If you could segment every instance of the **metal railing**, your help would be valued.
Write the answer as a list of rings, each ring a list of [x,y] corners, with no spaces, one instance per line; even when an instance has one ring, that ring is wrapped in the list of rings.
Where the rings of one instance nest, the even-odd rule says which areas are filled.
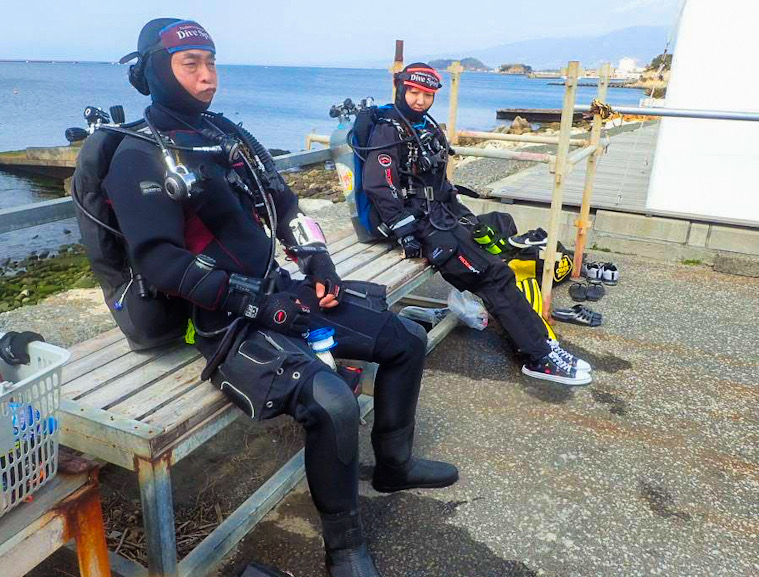
[[[0,234],[11,232],[74,217],[74,204],[70,197],[56,199],[23,205],[4,209],[0,209]],[[275,157],[274,161],[277,169],[281,171],[293,168],[322,163],[333,158],[333,154],[340,154],[349,148],[345,145],[334,150],[329,148],[303,151]]]

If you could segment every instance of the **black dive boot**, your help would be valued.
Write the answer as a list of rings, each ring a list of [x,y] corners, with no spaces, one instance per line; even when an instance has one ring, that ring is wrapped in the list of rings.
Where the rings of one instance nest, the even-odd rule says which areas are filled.
[[[372,484],[376,491],[386,493],[415,488],[441,488],[454,484],[459,478],[458,470],[454,465],[443,462],[412,458],[412,451],[414,432],[414,425],[412,424],[404,428],[391,433],[377,434],[373,431],[371,437],[376,459],[376,464],[373,475]]]
[[[357,510],[345,513],[331,514],[321,514],[326,554],[325,559],[328,572],[331,577],[382,577],[374,565],[364,540],[360,518]]]

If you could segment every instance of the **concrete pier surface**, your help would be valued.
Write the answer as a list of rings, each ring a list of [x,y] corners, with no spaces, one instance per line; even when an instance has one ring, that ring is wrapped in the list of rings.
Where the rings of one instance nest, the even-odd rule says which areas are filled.
[[[595,365],[594,381],[590,387],[571,389],[526,379],[512,356],[504,353],[503,335],[493,327],[480,332],[460,327],[429,356],[418,413],[417,454],[453,461],[461,470],[461,482],[447,489],[380,495],[369,484],[373,457],[369,441],[370,426],[362,427],[361,507],[371,548],[384,577],[681,576],[749,576],[759,574],[759,366],[753,313],[759,309],[759,280],[713,272],[709,267],[667,263],[607,253],[593,253],[591,258],[615,262],[621,269],[621,282],[591,307],[604,314],[604,326],[595,329],[556,323],[564,345]],[[249,558],[269,563],[300,577],[323,577],[319,521],[304,483],[272,512],[245,541],[219,575],[237,575]],[[435,280],[424,289],[435,297],[447,294],[446,284]],[[566,285],[556,290],[556,306],[571,306]]]

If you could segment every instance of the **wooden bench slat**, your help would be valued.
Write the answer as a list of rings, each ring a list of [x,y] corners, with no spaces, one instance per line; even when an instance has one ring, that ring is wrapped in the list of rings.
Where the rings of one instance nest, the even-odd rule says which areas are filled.
[[[101,349],[106,346],[121,340],[125,340],[125,337],[119,328],[114,328],[91,339],[75,345],[69,349],[71,355],[67,364],[71,364]]]
[[[125,338],[115,342],[100,349],[73,363],[69,362],[62,368],[62,382],[64,386],[68,383],[96,369],[130,353],[131,351]]]
[[[161,428],[164,432],[156,441],[156,446],[164,446],[169,442],[167,435],[172,438],[180,436],[221,408],[231,404],[227,398],[217,389],[209,383],[205,382],[187,392],[168,405],[148,416],[142,421],[146,424]]]
[[[375,261],[383,255],[391,251],[393,248],[385,244],[372,245],[372,246],[337,265],[336,268],[338,275],[342,277],[352,272],[356,271],[362,267]]]
[[[388,293],[390,294],[406,282],[411,280],[423,272],[431,266],[423,259],[404,259],[403,261],[391,269],[375,278],[374,282],[381,284],[386,284]]]
[[[189,390],[197,386],[200,382],[200,374],[206,363],[205,358],[197,358],[182,368],[164,376],[131,395],[126,396],[109,406],[108,410],[112,412],[122,414],[137,420],[142,421],[150,415],[160,410]]]
[[[401,250],[392,250],[382,255],[373,261],[355,270],[344,276],[345,279],[350,280],[374,281],[375,277],[383,273],[403,260]]]
[[[334,264],[337,265],[351,258],[352,257],[370,249],[375,245],[370,245],[358,243],[354,243],[354,244],[342,250],[335,254],[330,255]]]
[[[125,402],[143,390],[150,388],[171,374],[181,369],[200,357],[198,351],[193,347],[186,345],[182,345],[177,348],[168,350],[161,355],[157,355],[147,363],[132,370],[120,373],[114,370],[114,377],[105,385],[86,393],[78,398],[81,402],[89,406],[110,410],[112,406]]]
[[[106,386],[113,380],[153,361],[176,347],[175,345],[168,349],[153,349],[146,351],[131,351],[95,368],[75,379],[67,381],[61,389],[63,396],[72,400],[81,400],[86,406],[92,406],[84,396],[88,393]]]
[[[331,256],[336,265],[337,264],[372,245],[359,243],[354,232],[348,237],[335,243],[327,245]],[[299,269],[297,264],[291,261],[286,261],[281,267],[286,270],[292,275],[299,274]]]
[[[358,243],[358,239],[356,233],[351,229],[346,229],[335,235],[335,239],[332,240],[329,233],[325,233],[328,238],[328,247],[331,253],[335,253],[351,245]]]

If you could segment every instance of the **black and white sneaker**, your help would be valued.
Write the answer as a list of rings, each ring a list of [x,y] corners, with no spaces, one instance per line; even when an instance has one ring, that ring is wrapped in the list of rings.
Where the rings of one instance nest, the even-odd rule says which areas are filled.
[[[590,373],[577,370],[568,363],[557,353],[553,351],[539,360],[525,364],[522,368],[522,373],[528,376],[539,379],[547,380],[570,386],[578,386],[591,384],[592,378]]]
[[[521,235],[513,235],[508,240],[509,244],[517,248],[527,248],[537,246],[543,247],[547,244],[547,232],[541,228],[537,228]]]
[[[561,347],[558,341],[550,339],[546,342],[551,346],[552,351],[557,353],[563,360],[578,371],[585,372],[591,372],[592,368],[590,364],[583,360],[575,356]]]

